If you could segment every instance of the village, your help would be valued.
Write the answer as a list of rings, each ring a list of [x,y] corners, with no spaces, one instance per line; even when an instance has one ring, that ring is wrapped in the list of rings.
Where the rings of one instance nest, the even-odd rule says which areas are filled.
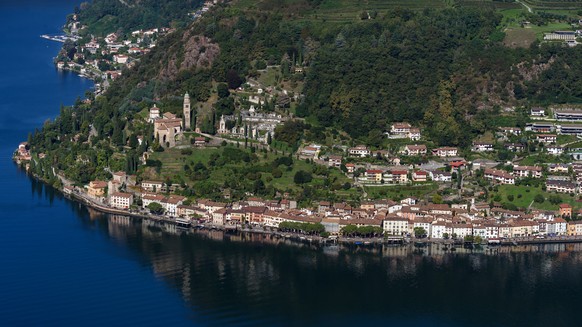
[[[296,156],[302,160],[312,160],[318,164],[341,170],[354,181],[354,185],[363,187],[438,184],[440,189],[456,189],[447,204],[437,196],[419,198],[411,196],[400,199],[365,200],[353,206],[345,202],[320,201],[309,207],[300,208],[295,200],[287,196],[277,199],[265,199],[250,195],[245,201],[229,201],[219,202],[202,199],[194,199],[179,195],[180,186],[157,180],[139,180],[138,176],[119,171],[112,174],[113,179],[105,181],[95,180],[82,187],[65,184],[63,192],[83,197],[100,206],[135,213],[158,216],[189,225],[203,224],[223,228],[251,226],[271,230],[286,228],[291,224],[298,233],[316,229],[322,235],[335,237],[357,235],[395,237],[413,237],[439,240],[446,239],[496,240],[500,238],[582,236],[582,221],[575,220],[582,212],[570,204],[579,197],[582,174],[582,163],[566,161],[579,160],[580,149],[557,145],[559,138],[567,134],[569,144],[577,144],[582,125],[570,124],[582,120],[582,111],[573,109],[551,109],[546,116],[546,109],[534,108],[529,112],[532,120],[524,129],[513,127],[501,127],[494,142],[474,142],[470,152],[487,154],[506,149],[517,154],[532,146],[556,158],[556,162],[527,165],[500,162],[492,159],[470,161],[460,156],[461,150],[454,147],[438,147],[430,149],[422,142],[422,130],[404,122],[393,123],[386,134],[386,138],[409,142],[395,153],[384,150],[372,150],[364,145],[347,148],[342,153],[321,155],[325,148],[315,144],[306,144],[297,151]],[[559,210],[542,210],[531,206],[526,210],[506,207],[505,199],[495,198],[491,201],[486,195],[487,188],[519,184],[525,181],[542,182],[544,191],[557,194],[567,194],[571,201],[564,201],[564,197],[550,198]],[[183,101],[184,120],[155,106],[150,108],[147,121],[154,125],[155,137],[168,147],[173,147],[184,131],[189,130],[190,100],[187,93]],[[282,121],[278,116],[245,112],[246,119],[275,126]],[[16,152],[16,159],[22,161],[30,160],[31,155],[24,141]],[[409,156],[430,157],[427,164],[403,164]],[[476,181],[480,182],[486,192],[474,190],[468,197],[463,191]],[[213,136],[197,138],[193,146],[205,148]],[[382,157],[388,165],[371,164],[364,159]],[[222,117],[217,137],[228,132],[222,124],[227,119]],[[420,168],[427,165],[433,169]]]
[[[234,145],[263,150],[266,158],[268,152],[282,153],[297,160],[329,169],[343,177],[341,187],[357,195],[357,200],[299,202],[287,192],[278,192],[266,199],[248,191],[244,200],[232,200],[227,189],[220,201],[191,196],[182,192],[186,182],[174,180],[172,175],[162,169],[150,178],[141,171],[132,174],[110,171],[111,179],[93,180],[82,187],[59,175],[65,193],[77,196],[96,206],[146,215],[152,215],[189,225],[236,227],[252,226],[265,229],[292,229],[297,232],[317,231],[320,235],[338,237],[355,235],[438,239],[489,239],[531,237],[582,236],[582,199],[582,109],[564,106],[527,108],[526,125],[509,124],[479,137],[468,147],[434,143],[421,126],[404,121],[392,122],[386,126],[380,143],[373,145],[348,138],[323,144],[303,141],[297,148],[290,144],[277,148],[272,142],[278,138],[277,129],[290,122],[304,123],[306,119],[295,117],[296,107],[302,98],[301,87],[307,68],[302,66],[302,61],[285,57],[280,64],[257,68],[257,74],[235,89],[227,89],[224,98],[232,99],[234,110],[217,116],[215,106],[208,111],[204,104],[191,99],[188,93],[182,94],[182,111],[168,110],[160,101],[139,112],[144,122],[153,128],[143,135],[136,136],[139,145],[150,140],[154,143],[140,156],[140,166],[169,157],[178,150],[193,156],[204,151]],[[97,80],[95,96],[99,95],[128,68],[136,64],[141,56],[151,51],[159,38],[175,31],[166,27],[134,31],[126,35],[111,33],[102,38],[92,36],[74,47],[72,57],[63,53],[57,63],[57,68],[72,70]],[[578,32],[557,32],[546,34],[545,40],[575,43]],[[15,161],[26,164],[33,159],[28,143],[23,141],[15,153]],[[76,41],[83,27],[74,16],[67,28]],[[208,1],[201,9],[189,15],[196,20],[216,3]],[[213,86],[212,92],[222,99],[218,87]],[[212,129],[202,125],[210,120]],[[287,78],[283,84],[284,66]],[[511,115],[516,108],[508,108]]]
[[[55,59],[56,67],[61,70],[69,70],[77,73],[82,76],[95,80],[95,95],[102,94],[109,87],[110,83],[118,78],[123,74],[123,70],[133,67],[142,56],[150,52],[160,38],[175,31],[174,27],[160,27],[143,30],[136,30],[124,35],[117,33],[110,33],[103,37],[93,36],[82,36],[84,30],[87,26],[80,24],[76,13],[65,27],[66,35],[53,37],[46,35],[41,36],[47,39],[65,43],[71,40],[72,48],[65,46]],[[200,17],[214,6],[219,0],[211,0],[204,3],[200,9],[189,14],[192,20]]]

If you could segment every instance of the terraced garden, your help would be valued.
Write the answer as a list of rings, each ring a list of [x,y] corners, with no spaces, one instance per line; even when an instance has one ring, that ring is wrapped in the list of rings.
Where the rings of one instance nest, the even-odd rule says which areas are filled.
[[[555,10],[582,10],[582,0],[520,0],[535,10],[542,10],[546,9]]]

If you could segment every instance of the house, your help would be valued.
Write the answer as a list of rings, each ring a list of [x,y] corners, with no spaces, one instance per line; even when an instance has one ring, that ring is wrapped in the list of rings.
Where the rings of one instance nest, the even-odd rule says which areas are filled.
[[[465,167],[466,163],[464,160],[460,159],[453,159],[446,164],[451,167],[451,169],[457,170]]]
[[[537,107],[535,108],[531,108],[530,112],[530,116],[537,117],[541,117],[545,116],[545,110],[546,109]]]
[[[359,145],[348,150],[348,154],[351,156],[360,157],[364,157],[369,156],[371,152],[370,152],[369,148],[363,145]]]
[[[127,55],[121,54],[115,54],[113,57],[114,61],[117,63],[122,64],[126,64],[128,60],[129,57]]]
[[[546,152],[553,155],[559,155],[563,154],[565,150],[564,148],[560,146],[557,146],[553,145],[555,146],[550,146],[546,147]]]
[[[458,148],[454,147],[441,147],[432,150],[432,154],[439,157],[454,157],[458,155]]]
[[[328,166],[330,167],[334,167],[338,168],[341,166],[342,160],[342,156],[330,155],[328,158]]]
[[[558,181],[550,180],[546,182],[546,188],[548,192],[552,192],[553,191],[559,193],[566,193],[570,194],[576,193],[576,184],[575,184],[571,182],[563,181]]]
[[[520,143],[505,143],[504,146],[506,149],[512,151],[517,152],[521,152],[525,150],[525,145]]]
[[[133,203],[133,195],[128,193],[118,192],[116,192],[111,195],[110,199],[110,203],[111,207],[120,209],[124,209],[126,210],[130,208],[130,207]]]
[[[161,205],[163,200],[166,198],[162,195],[156,194],[143,194],[141,198],[142,200],[142,206],[143,208],[147,208],[152,202],[155,202]]]
[[[553,134],[538,134],[536,135],[536,139],[538,142],[547,143],[545,144],[551,143],[555,143],[557,140],[557,135]]]
[[[412,156],[426,155],[427,153],[427,148],[425,144],[418,145],[414,144],[416,145],[406,145],[403,151],[403,153],[407,155]]]
[[[549,164],[547,168],[548,168],[548,172],[553,173],[567,173],[569,172],[569,168],[568,164]]]
[[[578,124],[574,125],[557,125],[556,127],[558,131],[559,134],[568,135],[581,135],[582,133],[582,125]]]
[[[529,123],[528,125],[527,123],[525,130],[527,131],[531,131],[535,133],[549,133],[554,132],[555,128],[554,124],[550,123]]]
[[[559,215],[562,217],[571,217],[572,215],[572,207],[570,204],[566,203],[563,203],[559,205]]]
[[[390,134],[400,135],[404,135],[409,134],[411,129],[411,125],[409,123],[403,122],[399,122],[397,123],[393,123],[391,126]]]
[[[582,110],[564,109],[557,109],[559,110],[554,110],[554,115],[556,120],[561,121],[581,121],[582,119]]]
[[[578,220],[580,221],[572,221],[568,222],[567,227],[567,235],[570,236],[581,236],[582,234],[582,221]]]
[[[505,171],[493,169],[485,169],[484,174],[484,178],[489,179],[495,182],[502,184],[515,184],[515,178],[509,173]]]
[[[344,166],[346,166],[347,172],[351,174],[352,173],[354,173],[355,169],[355,164],[351,163],[348,163]]]
[[[383,175],[383,171],[381,170],[376,170],[372,169],[370,170],[366,170],[365,175],[366,181],[372,183],[379,183],[382,181]]]
[[[438,182],[451,182],[452,180],[452,174],[448,172],[436,170],[432,170],[434,171],[429,171],[429,175],[431,179],[432,180]]]
[[[492,143],[486,142],[473,142],[472,150],[475,152],[489,152],[494,150],[494,146]]]
[[[485,238],[489,239],[491,238],[495,238],[499,237],[499,228],[496,224],[492,223],[486,223],[488,224],[484,224],[485,230]]]
[[[415,182],[424,182],[428,181],[428,176],[429,176],[428,172],[420,170],[418,171],[414,171],[412,175],[412,180]]]
[[[453,224],[453,229],[452,234],[456,234],[457,238],[463,239],[466,236],[472,236],[473,234],[473,226],[470,224]]]
[[[163,182],[159,181],[142,181],[140,185],[142,190],[148,192],[158,192],[163,190],[165,184]]]
[[[506,135],[512,135],[517,136],[521,135],[522,132],[520,128],[516,127],[500,127],[499,129],[501,133],[505,134]]]
[[[542,167],[536,166],[522,166],[514,165],[513,170],[514,176],[521,178],[529,177],[536,178],[541,178],[542,176]]]
[[[576,40],[576,36],[574,31],[553,31],[555,32],[548,33],[544,33],[544,40],[553,41],[574,41]]]
[[[320,147],[315,146],[311,145],[313,146],[308,146],[304,147],[301,151],[301,155],[305,157],[315,157],[318,153],[320,151]]]
[[[568,225],[567,221],[562,218],[556,218],[551,221],[546,222],[546,233],[549,235],[554,235],[558,236],[562,235],[566,235],[568,230]]]
[[[391,215],[382,221],[382,225],[385,235],[400,236],[406,236],[409,232],[409,220],[405,218],[399,217],[395,215]]]
[[[212,224],[219,226],[223,226],[226,224],[227,210],[226,208],[222,208],[212,213]]]
[[[107,190],[108,183],[104,181],[99,181],[95,180],[97,181],[91,181],[87,187],[87,194],[92,197],[97,198],[103,197],[106,193],[106,188]]]
[[[529,236],[534,234],[534,230],[539,232],[539,224],[535,222],[526,220],[518,220],[513,222],[513,224],[510,224],[510,229],[511,229],[510,233],[511,237],[522,237]]]
[[[419,128],[411,128],[408,134],[408,138],[414,141],[416,141],[420,140],[421,136],[421,133]]]
[[[389,170],[391,171],[386,171],[383,175],[383,179],[387,182],[393,184],[404,184],[408,182],[408,172],[403,170]]]
[[[424,217],[426,218],[420,217],[418,217],[412,220],[412,230],[413,232],[415,228],[423,228],[426,232],[426,236],[431,236],[432,220],[432,218]]]
[[[431,238],[437,238],[442,239],[447,234],[449,238],[452,234],[452,224],[448,224],[444,222],[440,221],[437,221],[432,224],[431,228],[431,232],[430,234]]]
[[[331,211],[332,205],[332,203],[328,201],[320,201],[318,205],[318,213],[324,213],[328,211]]]
[[[187,197],[175,195],[170,195],[170,196],[164,199],[161,203],[164,208],[166,214],[172,216],[176,216],[178,211],[177,208],[178,206],[183,204]]]

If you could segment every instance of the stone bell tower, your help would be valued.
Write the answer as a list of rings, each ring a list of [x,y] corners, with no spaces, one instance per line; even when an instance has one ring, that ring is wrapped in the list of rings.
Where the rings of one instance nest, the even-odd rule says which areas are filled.
[[[190,130],[191,126],[191,109],[190,98],[188,93],[187,92],[184,96],[183,109],[183,113],[185,124],[185,130]]]

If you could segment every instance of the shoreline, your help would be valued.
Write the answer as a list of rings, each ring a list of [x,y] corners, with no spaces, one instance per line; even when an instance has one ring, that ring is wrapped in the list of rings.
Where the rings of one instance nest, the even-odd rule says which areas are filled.
[[[433,244],[440,244],[451,248],[469,246],[473,248],[486,246],[491,247],[500,247],[529,245],[562,244],[582,243],[582,237],[570,236],[563,236],[538,238],[534,237],[506,239],[502,240],[498,243],[486,243],[482,244],[466,243],[462,240],[424,238],[420,239],[403,237],[391,237],[369,238],[347,237],[339,236],[336,238],[326,238],[316,235],[310,235],[298,233],[277,231],[262,229],[262,230],[243,228],[239,225],[225,226],[220,226],[206,223],[204,224],[192,224],[188,227],[180,227],[186,230],[194,230],[198,229],[228,231],[237,231],[243,233],[276,236],[296,240],[302,242],[306,241],[312,243],[323,245],[349,245],[362,246],[389,245],[404,246],[412,244],[417,247],[423,247]],[[89,208],[96,210],[102,213],[117,215],[144,220],[148,220],[178,226],[179,224],[176,219],[150,214],[137,213],[121,209],[112,208],[108,206],[100,204],[84,196],[75,190],[71,192],[66,192],[64,188],[57,188],[47,183],[42,179],[30,173],[24,169],[28,176],[41,182],[57,191],[70,200],[84,205]],[[18,164],[16,158],[13,159],[19,169],[23,169],[22,164]]]

